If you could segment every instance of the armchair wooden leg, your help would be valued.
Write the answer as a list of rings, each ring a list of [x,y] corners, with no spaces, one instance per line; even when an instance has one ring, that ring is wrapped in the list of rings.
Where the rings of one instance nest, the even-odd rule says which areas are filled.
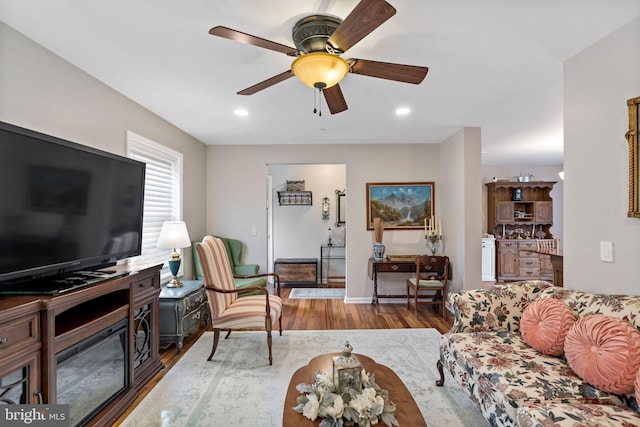
[[[267,340],[269,355],[269,364],[272,365],[273,358],[272,355],[272,321],[270,316],[267,316],[265,323],[265,327],[267,334]]]
[[[269,355],[269,364],[272,365],[273,358],[272,355],[272,337],[271,330],[268,330],[267,333],[267,340]]]
[[[217,348],[220,336],[220,330],[219,328],[215,328],[214,331],[214,337],[212,350],[210,355],[208,359],[206,360],[211,361]]]
[[[441,360],[438,360],[437,363],[437,368],[440,375],[440,379],[436,381],[436,385],[439,386],[443,386],[444,384],[444,376],[443,365]]]
[[[224,340],[225,338],[225,340],[228,339],[232,331],[232,329],[229,329],[226,335],[225,336]]]
[[[282,336],[282,317],[280,317],[279,320],[279,335]]]

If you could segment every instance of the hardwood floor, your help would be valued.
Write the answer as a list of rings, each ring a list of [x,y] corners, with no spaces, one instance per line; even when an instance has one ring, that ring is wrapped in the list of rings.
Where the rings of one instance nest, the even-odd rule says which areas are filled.
[[[372,304],[346,304],[340,299],[288,299],[291,288],[282,288],[281,295],[284,304],[282,318],[283,334],[290,330],[366,329],[427,328],[435,328],[441,333],[448,331],[453,323],[453,316],[448,312],[444,321],[441,314],[435,312],[431,306],[421,306],[418,311],[418,319],[415,318],[413,311],[408,310],[404,300],[400,303],[381,304],[379,315]],[[174,344],[161,352],[161,357],[165,368],[141,388],[139,396],[122,416],[114,423],[118,426],[135,407],[188,350],[204,331],[190,335],[185,341],[182,353],[178,355]]]

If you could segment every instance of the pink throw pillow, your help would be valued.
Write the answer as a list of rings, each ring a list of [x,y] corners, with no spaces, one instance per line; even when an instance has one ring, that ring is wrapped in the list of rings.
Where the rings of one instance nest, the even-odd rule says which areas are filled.
[[[590,384],[606,392],[620,394],[631,393],[634,389],[634,384],[640,365],[640,333],[629,321],[599,314],[595,314],[579,319],[570,330],[565,341],[565,355],[568,362],[575,373]]]
[[[533,348],[547,355],[560,356],[564,351],[564,344],[565,338],[569,330],[576,320],[575,315],[569,306],[560,300],[553,298],[539,298],[530,303],[524,310],[520,323],[520,331],[525,342]]]

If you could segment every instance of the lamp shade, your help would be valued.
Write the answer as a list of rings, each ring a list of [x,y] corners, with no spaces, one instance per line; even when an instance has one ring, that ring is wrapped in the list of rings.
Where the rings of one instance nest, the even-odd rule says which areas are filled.
[[[292,64],[291,69],[294,74],[301,82],[310,87],[323,89],[332,87],[342,80],[349,71],[349,66],[345,60],[336,55],[325,52],[313,52],[299,56]]]
[[[192,244],[184,221],[165,221],[163,224],[157,244],[157,247],[162,248],[167,248],[171,249],[188,247]]]

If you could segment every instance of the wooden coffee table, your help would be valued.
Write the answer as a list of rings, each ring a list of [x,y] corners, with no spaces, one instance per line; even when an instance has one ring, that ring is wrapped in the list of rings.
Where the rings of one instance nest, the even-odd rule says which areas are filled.
[[[374,374],[376,382],[381,388],[388,390],[390,399],[397,405],[394,414],[400,426],[409,426],[414,427],[427,426],[415,401],[404,384],[394,371],[386,366],[378,364],[369,357],[359,354],[355,354],[367,372]],[[320,419],[312,421],[292,409],[297,406],[297,398],[300,394],[295,387],[301,383],[312,383],[318,370],[328,374],[332,368],[332,357],[342,353],[329,353],[314,358],[305,366],[297,370],[293,375],[288,387],[283,410],[283,427],[318,426]]]

